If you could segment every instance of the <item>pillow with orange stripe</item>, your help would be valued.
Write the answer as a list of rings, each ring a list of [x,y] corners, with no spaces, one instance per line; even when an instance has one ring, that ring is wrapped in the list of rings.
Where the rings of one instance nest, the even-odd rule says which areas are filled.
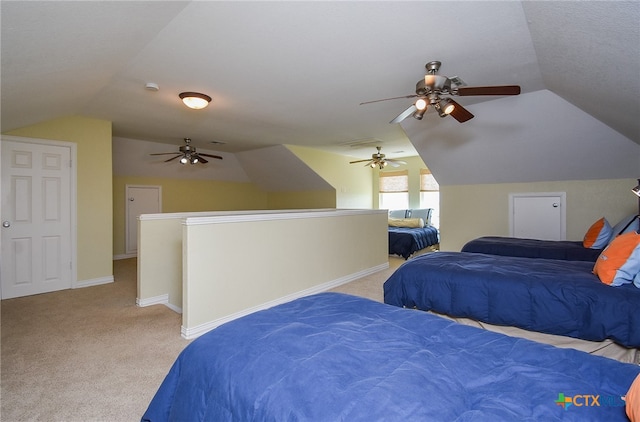
[[[630,232],[616,237],[601,253],[596,261],[592,272],[599,277],[600,281],[608,285],[617,286],[633,282],[639,287],[633,280],[636,279],[640,280],[638,276],[640,272],[640,234],[634,232]]]
[[[609,242],[613,234],[613,230],[608,221],[603,217],[593,223],[586,233],[583,240],[583,245],[585,248],[600,249],[604,248]]]

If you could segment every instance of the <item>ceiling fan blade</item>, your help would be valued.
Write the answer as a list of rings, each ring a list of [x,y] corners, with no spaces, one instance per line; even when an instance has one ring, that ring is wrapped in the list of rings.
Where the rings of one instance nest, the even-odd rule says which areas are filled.
[[[393,159],[387,159],[385,160],[391,163],[395,163],[404,165],[408,164],[405,161]]]
[[[169,159],[165,160],[165,162],[169,162],[176,159],[177,158],[183,156],[180,154],[178,155],[177,155]]]
[[[370,159],[363,159],[365,160],[361,160],[351,161],[350,164],[363,162],[368,161],[373,161]]]
[[[449,114],[456,120],[461,123],[465,122],[473,118],[475,116],[473,114],[463,107],[458,103],[453,100],[449,101],[455,106],[453,111]]]
[[[208,160],[205,159],[200,156],[204,154],[198,154],[197,159],[198,157],[198,161],[204,164],[208,163]]]
[[[411,115],[416,111],[417,111],[417,108],[413,104],[410,106],[404,111],[397,116],[391,121],[390,122],[391,124],[400,122]]]
[[[401,96],[375,100],[364,102],[363,102],[358,105],[363,105],[368,104],[385,101],[398,99],[413,98],[417,97],[419,95],[415,94],[410,94],[412,95]]]
[[[203,153],[198,153],[199,156],[204,156],[208,157],[222,160],[223,158],[223,157],[216,155],[207,154]]]
[[[369,167],[373,165],[371,164],[377,164],[375,160],[369,160],[368,161],[365,165],[365,167]],[[367,161],[368,160],[363,160],[363,161]]]
[[[502,86],[495,86],[473,87],[458,87],[458,96],[476,96],[499,95],[519,95],[521,91],[520,86],[516,85],[506,85]]]
[[[166,153],[152,153],[149,155],[163,155],[178,154],[182,154],[178,152],[168,152]]]

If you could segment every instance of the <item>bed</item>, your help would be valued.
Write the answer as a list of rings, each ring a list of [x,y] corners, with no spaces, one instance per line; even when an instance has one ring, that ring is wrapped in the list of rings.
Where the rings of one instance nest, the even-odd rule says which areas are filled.
[[[640,313],[637,308],[640,303],[640,290],[632,284],[614,287],[603,284],[592,272],[593,263],[581,261],[566,261],[547,259],[535,259],[462,252],[434,252],[416,257],[402,264],[384,284],[384,301],[388,304],[434,312],[457,318],[464,318],[498,326],[511,326],[534,332],[563,336],[595,342],[611,341],[627,349],[634,360],[638,358],[637,350],[640,346]]]
[[[389,252],[390,255],[397,255],[407,259],[416,252],[431,246],[439,244],[439,232],[436,227],[427,225],[428,226],[413,228],[388,226]]]
[[[595,262],[602,251],[609,241],[619,235],[638,230],[639,216],[634,214],[624,218],[613,227],[609,226],[603,217],[601,222],[606,225],[599,234],[605,235],[597,246],[585,247],[585,241],[561,241],[492,236],[485,236],[474,239],[466,243],[460,251],[464,252],[483,253],[496,255],[535,258],[584,261]],[[598,221],[588,229],[585,240],[591,230],[596,229]]]
[[[315,421],[406,420],[626,420],[622,398],[640,371],[640,367],[572,350],[567,350],[464,326],[427,313],[390,306],[363,298],[336,293],[321,293],[251,314],[223,325],[195,340],[180,354],[142,417],[143,421],[187,420],[192,421],[280,421],[311,420]],[[579,406],[582,395],[599,395],[600,406]]]
[[[389,211],[388,243],[389,255],[397,255],[407,259],[416,252],[429,247],[439,244],[439,230],[431,224],[432,207],[423,209],[411,209],[393,210]]]
[[[585,248],[582,241],[561,241],[530,239],[507,237],[485,236],[470,241],[465,244],[460,252],[482,253],[495,255],[550,259],[582,261],[595,262],[602,251],[602,249]]]

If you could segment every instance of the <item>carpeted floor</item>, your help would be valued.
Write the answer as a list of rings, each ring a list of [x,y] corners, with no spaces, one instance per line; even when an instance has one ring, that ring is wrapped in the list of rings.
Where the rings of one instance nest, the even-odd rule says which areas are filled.
[[[162,305],[140,308],[135,305],[136,291],[136,259],[114,261],[114,283],[1,301],[1,406],[0,420],[5,422],[22,421],[107,421],[111,422],[139,420],[171,365],[179,353],[189,342],[180,336],[181,316]],[[382,284],[404,260],[390,256],[388,269],[341,286],[333,290],[383,301]]]

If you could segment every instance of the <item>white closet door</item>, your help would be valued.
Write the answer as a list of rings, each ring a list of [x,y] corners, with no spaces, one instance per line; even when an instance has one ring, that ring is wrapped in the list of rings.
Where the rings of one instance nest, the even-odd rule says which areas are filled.
[[[43,293],[70,288],[72,281],[71,199],[71,147],[2,140],[2,250],[1,286],[3,299]]]
[[[510,232],[512,237],[551,240],[566,240],[566,235],[565,222],[566,218],[565,205],[566,193],[523,193],[523,194],[510,194],[510,209],[511,223]]]

